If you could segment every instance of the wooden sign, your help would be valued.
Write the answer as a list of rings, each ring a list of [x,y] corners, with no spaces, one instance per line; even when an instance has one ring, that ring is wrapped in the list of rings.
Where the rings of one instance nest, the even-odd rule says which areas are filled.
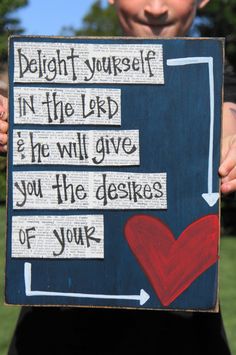
[[[214,311],[218,310],[219,206],[219,188],[218,169],[220,157],[220,137],[222,93],[223,42],[218,39],[164,39],[20,37],[10,38],[9,63],[9,94],[10,118],[8,168],[8,201],[6,273],[6,302],[10,304],[37,305],[83,306]]]

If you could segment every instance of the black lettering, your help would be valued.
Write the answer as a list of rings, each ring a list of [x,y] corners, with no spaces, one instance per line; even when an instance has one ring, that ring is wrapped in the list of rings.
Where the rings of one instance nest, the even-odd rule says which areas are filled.
[[[71,103],[67,102],[64,106],[64,104],[62,100],[57,100],[57,92],[53,92],[52,95],[52,101],[50,98],[50,93],[46,91],[46,101],[43,101],[42,104],[47,106],[48,120],[50,124],[53,120],[59,120],[62,124],[65,120],[65,116],[68,117],[72,116],[74,113],[74,109]],[[52,110],[52,114],[51,116],[51,112]]]
[[[71,48],[71,55],[66,57],[68,58],[66,59],[71,60],[72,74],[73,72],[72,80],[75,81],[77,79],[75,67],[75,60],[76,58],[79,59],[79,55],[75,55],[74,52],[74,48]]]
[[[96,101],[97,108],[97,112],[98,110],[97,115],[99,117],[101,117],[101,112],[104,113],[106,113],[106,110],[104,108],[105,100],[101,100],[99,96],[96,96],[97,103]]]
[[[154,197],[159,198],[161,198],[163,195],[162,186],[160,182],[155,182],[153,185],[153,189],[158,193],[154,194]]]
[[[123,142],[122,147],[124,151],[126,154],[130,154],[134,153],[137,149],[137,147],[133,144],[132,146],[132,142],[130,138],[129,137],[125,137],[123,140]],[[129,148],[131,149],[128,149]]]
[[[92,109],[90,105],[90,111],[86,112],[86,96],[85,94],[81,94],[82,104],[82,112],[83,118],[86,118],[93,114],[94,114],[94,107],[92,107]],[[93,100],[90,100],[90,104],[91,106],[91,101]]]
[[[36,229],[35,227],[30,227],[32,228],[28,228],[27,227],[26,232],[27,248],[30,249],[31,247],[30,243],[30,239],[34,239],[36,237],[35,234],[36,233],[30,234],[33,230],[34,233]]]
[[[92,66],[91,66],[89,61],[88,59],[84,62],[87,66],[90,71],[91,75],[90,77],[85,76],[84,79],[86,81],[90,81],[93,77],[95,73],[95,70],[96,58],[93,57],[92,60]]]
[[[99,161],[96,157],[92,158],[92,160],[95,164],[99,164],[102,163],[105,157],[105,151],[104,142],[104,138],[102,137],[98,139],[96,143],[96,153],[101,154],[101,157]]]
[[[107,193],[108,197],[110,200],[114,200],[118,198],[118,195],[116,191],[117,191],[116,185],[114,183],[110,183],[112,184],[109,184],[108,188],[108,192]],[[114,195],[111,194],[115,193],[114,194]]]
[[[101,185],[97,188],[96,195],[96,199],[100,201],[103,200],[103,205],[106,206],[107,204],[107,198],[106,181],[106,174],[102,174],[102,176],[103,180],[102,185]]]
[[[28,134],[30,135],[31,153],[31,162],[33,163],[35,162],[40,163],[42,162],[41,157],[41,156],[44,158],[49,157],[50,153],[49,151],[49,147],[47,144],[35,143],[34,145],[33,137],[33,133],[31,132]]]
[[[73,203],[77,200],[74,198],[76,198],[80,200],[86,199],[87,195],[84,188],[81,184],[75,186],[71,183],[67,183],[67,176],[66,174],[62,174],[62,182],[60,182],[60,174],[56,174],[56,182],[53,186],[52,184],[52,189],[56,189],[57,195],[58,204],[64,203],[62,202],[66,201],[70,201],[68,202]]]
[[[59,75],[63,75],[67,76],[68,75],[66,62],[65,59],[61,59],[60,56],[60,50],[58,50],[60,49],[56,50],[57,55],[57,59],[59,70]],[[62,67],[63,65],[63,69],[62,71]]]
[[[151,66],[150,61],[156,59],[155,55],[157,54],[154,52],[155,51],[149,50],[146,57],[145,56],[145,61],[147,61],[148,65],[149,73],[149,77],[153,77],[154,75],[152,71],[152,70]]]
[[[118,107],[119,109],[117,102],[110,97],[108,95],[107,99],[108,105],[108,118],[111,119],[115,116],[118,111]]]
[[[27,183],[23,180],[20,181],[21,185],[21,187],[16,181],[14,185],[22,195],[23,199],[21,203],[17,201],[16,204],[18,207],[22,207],[25,205],[27,198],[27,194],[30,195],[34,195],[41,198],[43,197],[41,185],[41,179],[36,180],[38,181],[34,180]]]
[[[145,199],[152,199],[153,197],[152,190],[149,184],[145,184],[143,190],[143,194]]]
[[[121,59],[115,56],[112,56],[113,68],[114,72],[114,76],[117,76],[119,72],[120,74],[122,71],[120,67],[119,66],[121,62]]]
[[[133,60],[132,65],[132,69],[135,71],[139,71],[140,67],[140,62],[138,58],[136,57],[134,57]]]
[[[73,228],[74,232],[74,233],[75,242],[78,246],[79,244],[84,245],[83,236],[83,232],[81,227],[79,227],[78,230],[78,238],[77,235],[77,228]]]
[[[112,73],[111,65],[111,61],[110,57],[106,58],[108,57],[103,57],[102,60],[102,64],[104,72],[110,74]],[[107,61],[107,65],[106,67],[106,63]]]
[[[19,97],[18,100],[19,103],[20,117],[25,116],[27,113],[27,106],[31,111],[31,113],[32,111],[34,115],[35,114],[34,103],[34,97],[32,94],[30,97],[30,102],[24,98]]]
[[[86,193],[83,185],[77,185],[75,189],[75,194],[77,198],[78,199],[80,200],[84,200],[87,196],[87,194]],[[82,191],[82,195],[81,193]]]
[[[41,56],[41,50],[37,50],[39,62],[39,77],[40,79],[43,75],[42,69]]]
[[[92,240],[98,243],[99,243],[101,239],[99,238],[92,237],[92,236],[95,232],[95,228],[94,226],[90,227],[85,226],[84,228],[85,232],[86,241],[87,243],[87,247],[90,247],[90,240]]]
[[[144,62],[143,54],[143,50],[140,50],[141,59],[142,73],[144,74],[145,73]]]
[[[19,77],[22,78],[23,78],[25,73],[29,70],[30,70],[29,61],[27,57],[22,52],[21,48],[20,48],[16,51],[18,52],[19,66]]]
[[[120,148],[120,144],[122,139],[121,137],[118,137],[117,143],[116,145],[115,140],[113,136],[110,140],[114,149],[115,153],[118,154],[120,149],[118,148]]]
[[[30,249],[31,249],[30,239],[34,239],[36,237],[35,234],[36,233],[30,234],[33,230],[34,233],[36,229],[35,227],[30,227],[32,228],[27,228],[26,230],[20,229],[19,232],[19,240],[22,245],[25,245],[23,244],[27,243],[27,248]]]
[[[72,105],[71,106],[71,102],[70,104],[69,102],[65,104],[65,113],[67,117],[69,117],[73,115],[74,113],[74,109]]]
[[[132,181],[133,198],[134,202],[137,202],[138,200],[139,199],[143,199],[142,193],[141,195],[140,192],[142,189],[142,185],[140,184],[138,184],[134,181]]]
[[[59,142],[56,143],[59,153],[61,158],[63,158],[67,155],[70,158],[77,157],[82,161],[88,158],[86,140],[86,134],[83,134],[81,139],[81,133],[78,133],[77,131],[77,138],[78,142],[69,142],[66,144],[62,144]]]
[[[64,203],[63,202],[61,192],[62,185],[63,184],[59,183],[60,178],[60,174],[56,174],[56,184],[54,185],[52,185],[52,189],[56,189],[57,193],[57,200],[58,204]]]
[[[51,123],[53,121],[51,117],[50,107],[50,103],[53,101],[49,99],[50,93],[48,92],[46,92],[46,101],[42,102],[42,105],[46,105],[45,104],[47,105],[48,117],[48,122]]]
[[[120,183],[119,185],[118,183],[117,190],[119,191],[123,193],[123,194],[120,195],[119,193],[119,198],[120,198],[122,199],[127,197],[128,195],[128,191],[126,189],[126,184],[124,183]]]
[[[47,81],[51,81],[54,80],[57,75],[57,65],[55,57],[53,57],[48,63],[47,68],[48,72],[53,74],[52,77],[49,77],[49,75],[46,75],[45,78]]]
[[[53,231],[53,232],[60,245],[61,248],[59,252],[57,254],[54,250],[53,252],[53,256],[59,256],[64,252],[65,246],[65,241],[64,228],[61,227],[60,230],[61,237],[60,238],[59,234],[55,228]]]
[[[125,72],[129,71],[131,67],[130,64],[130,59],[126,57],[122,59],[122,64],[124,68],[124,66],[126,67],[122,70]]]

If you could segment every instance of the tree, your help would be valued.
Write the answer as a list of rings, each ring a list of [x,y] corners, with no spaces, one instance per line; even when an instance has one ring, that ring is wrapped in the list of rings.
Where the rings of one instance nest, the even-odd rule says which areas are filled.
[[[204,21],[199,27],[200,31],[203,36],[218,37],[225,37],[226,51],[226,58],[234,68],[236,72],[236,0],[212,0],[199,14],[199,16],[209,19],[209,21]]]
[[[16,17],[12,15],[16,10],[28,4],[28,0],[1,0],[0,3],[0,59],[1,65],[5,62],[7,61],[7,55],[8,49],[7,51],[8,41],[8,36],[14,34],[19,34],[23,31],[21,27],[20,26],[20,21]]]
[[[100,0],[96,0],[93,4],[88,12],[83,19],[83,24],[81,29],[75,31],[75,35],[96,36],[121,36],[122,34],[116,14],[114,9],[112,5],[107,5],[105,8],[102,4]]]

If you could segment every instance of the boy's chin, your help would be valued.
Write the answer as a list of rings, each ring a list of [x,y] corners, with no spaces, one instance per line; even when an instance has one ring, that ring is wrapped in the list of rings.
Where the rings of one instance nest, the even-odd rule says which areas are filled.
[[[175,30],[169,26],[155,26],[143,25],[139,28],[137,28],[130,31],[128,31],[127,36],[138,37],[174,37],[178,36]]]

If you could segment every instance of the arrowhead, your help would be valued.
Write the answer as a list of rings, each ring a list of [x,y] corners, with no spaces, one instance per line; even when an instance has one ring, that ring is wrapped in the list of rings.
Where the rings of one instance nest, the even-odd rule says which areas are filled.
[[[142,305],[146,303],[150,297],[150,295],[142,289],[140,291],[140,305]]]
[[[219,197],[219,193],[203,193],[202,195],[203,199],[207,202],[210,207],[214,206],[217,201],[218,201]]]

